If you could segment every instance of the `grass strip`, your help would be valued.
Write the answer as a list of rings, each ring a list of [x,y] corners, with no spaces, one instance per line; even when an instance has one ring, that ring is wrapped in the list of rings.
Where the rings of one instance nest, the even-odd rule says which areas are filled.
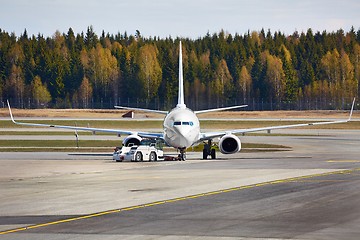
[[[139,128],[143,129],[150,128],[155,128],[162,129],[162,125],[163,121],[157,120],[142,121],[138,120],[130,121],[105,120],[47,120],[36,120],[26,121],[22,121],[23,122],[28,122],[40,124],[57,125],[75,126],[80,127],[93,127],[98,128],[121,129],[130,129]],[[4,120],[0,120],[0,126],[3,128],[29,128],[29,126],[25,126],[17,125],[9,121]]]
[[[3,148],[30,148],[28,147],[35,148],[61,148],[76,147],[76,141],[74,140],[0,140],[0,147]],[[119,146],[121,145],[121,141],[108,140],[80,140],[79,143],[79,147],[112,147]]]

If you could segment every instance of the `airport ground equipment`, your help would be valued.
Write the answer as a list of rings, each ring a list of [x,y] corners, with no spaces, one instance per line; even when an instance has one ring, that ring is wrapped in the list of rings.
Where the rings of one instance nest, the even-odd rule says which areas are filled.
[[[114,150],[116,150],[113,155],[113,159],[120,162],[123,161],[134,161],[138,162],[143,161],[156,161],[159,159],[163,159],[164,157],[161,143],[162,142],[151,139],[143,139],[140,143],[140,145],[127,146],[129,147],[124,146],[120,149]]]
[[[113,156],[113,160],[115,160],[117,162],[122,162],[124,159],[126,154],[130,152],[132,147],[134,146],[127,146],[129,147],[123,146],[121,147],[116,147],[114,150]]]

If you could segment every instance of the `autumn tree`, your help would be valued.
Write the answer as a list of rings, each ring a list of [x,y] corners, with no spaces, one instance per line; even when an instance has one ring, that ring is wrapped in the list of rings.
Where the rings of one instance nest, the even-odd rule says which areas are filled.
[[[162,74],[162,70],[159,64],[157,57],[158,51],[155,45],[151,44],[147,44],[139,49],[139,53],[137,57],[137,63],[139,67],[139,71],[138,76],[141,82],[144,89],[146,104],[148,105],[149,101],[154,98],[157,94],[158,89],[160,85]]]
[[[242,66],[241,70],[239,75],[238,86],[241,90],[241,91],[243,98],[243,103],[245,103],[250,99],[250,95],[252,87],[252,79],[250,74],[245,66]]]
[[[346,98],[350,99],[356,95],[357,89],[357,82],[354,76],[354,67],[350,60],[350,59],[346,52],[343,49],[340,54],[336,48],[332,52],[328,51],[324,57],[321,60],[322,67],[325,73],[330,86],[329,86],[333,96],[335,103],[339,104],[343,104]]]
[[[321,62],[322,67],[326,75],[328,81],[334,83],[339,82],[340,78],[340,68],[339,63],[340,55],[336,48],[335,50],[334,48],[333,52],[329,51],[322,57]]]
[[[17,103],[19,107],[23,105],[24,101],[25,86],[23,73],[21,67],[17,66],[13,64],[11,69],[10,74],[5,84],[6,94],[7,92],[6,97],[16,99]]]
[[[272,94],[271,94],[278,103],[281,101],[284,95],[286,81],[285,83],[285,75],[283,69],[283,64],[280,58],[279,58],[268,53],[266,55],[266,60],[267,68],[266,72],[267,80],[270,84],[270,90]]]
[[[356,82],[357,86],[357,97],[360,96],[360,62],[360,46],[357,42],[354,46],[354,53],[353,57],[354,67],[354,78]]]
[[[355,78],[354,77],[354,67],[350,60],[350,59],[347,53],[343,50],[341,52],[339,66],[340,64],[340,75],[342,87],[341,102],[342,106],[344,104],[346,100],[351,101],[351,100],[357,93],[357,82]]]
[[[37,107],[44,106],[45,106],[51,101],[51,97],[50,93],[47,88],[46,85],[43,84],[40,77],[39,76],[35,76],[32,82],[31,91],[32,89],[32,95]]]
[[[229,71],[226,61],[223,58],[219,63],[216,70],[213,83],[213,90],[215,94],[217,101],[217,106],[223,105],[225,100],[227,100],[227,97],[232,89],[232,77]]]
[[[78,91],[78,99],[82,105],[83,108],[90,108],[90,104],[92,99],[93,89],[89,80],[87,77],[84,77]]]
[[[81,53],[81,61],[84,67],[84,71],[86,75],[89,79],[93,86],[94,93],[97,100],[106,99],[111,97],[110,93],[117,94],[118,92],[118,88],[113,86],[117,86],[117,81],[119,81],[119,77],[120,73],[119,71],[117,59],[112,55],[110,49],[104,49],[101,45],[97,43],[96,48],[92,48],[89,52],[83,49]]]

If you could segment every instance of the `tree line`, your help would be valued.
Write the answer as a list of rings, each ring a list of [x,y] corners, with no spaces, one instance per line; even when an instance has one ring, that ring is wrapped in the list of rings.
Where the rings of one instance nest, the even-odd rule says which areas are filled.
[[[9,98],[14,106],[22,108],[54,107],[59,108],[111,108],[115,105],[168,109],[176,105],[178,85],[178,56],[179,40],[183,42],[183,53],[185,100],[187,106],[196,109],[227,106],[237,104],[249,104],[251,109],[337,109],[346,107],[354,97],[358,97],[360,92],[360,30],[356,31],[353,27],[347,32],[341,29],[335,32],[313,32],[311,28],[304,32],[295,32],[290,35],[264,30],[232,35],[222,31],[195,39],[144,37],[138,31],[133,35],[119,33],[115,35],[103,32],[99,37],[90,25],[85,33],[75,34],[71,28],[65,33],[55,32],[52,37],[45,37],[41,34],[28,36],[26,29],[18,38],[14,33],[8,33],[0,29],[0,99],[2,103]]]

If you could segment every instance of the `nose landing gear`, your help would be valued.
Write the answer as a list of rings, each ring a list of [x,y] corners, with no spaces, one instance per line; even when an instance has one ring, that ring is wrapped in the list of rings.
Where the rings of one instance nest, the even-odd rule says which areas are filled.
[[[178,157],[180,161],[185,161],[186,159],[186,155],[185,150],[187,149],[184,148],[180,148],[182,149],[178,149],[180,150],[180,155],[179,153]]]

